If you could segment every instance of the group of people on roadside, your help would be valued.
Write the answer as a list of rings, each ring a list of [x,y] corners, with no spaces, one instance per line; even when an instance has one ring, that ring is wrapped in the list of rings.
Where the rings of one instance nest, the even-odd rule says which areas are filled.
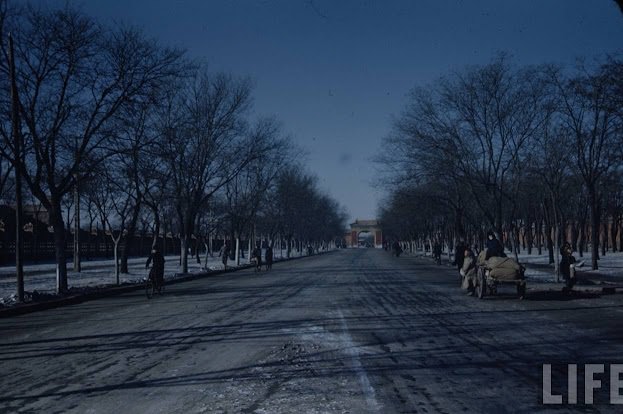
[[[263,262],[265,265],[265,270],[272,270],[273,256],[273,250],[272,246],[268,246],[264,254],[264,263],[262,260],[262,252],[261,245],[258,243],[254,249],[251,254],[251,260],[255,265],[255,270],[260,272]],[[225,241],[224,245],[221,248],[219,255],[220,256],[225,270],[227,270],[227,265],[229,257],[231,253],[231,249],[228,241]]]
[[[157,286],[164,284],[164,275],[165,259],[158,246],[157,246],[153,246],[145,266],[146,270],[151,264],[151,268],[148,277]],[[260,271],[263,263],[262,260],[262,251],[259,243],[252,253],[251,259],[255,263],[256,271]],[[227,265],[229,257],[231,253],[231,249],[228,241],[226,241],[220,250],[219,255],[220,256],[225,270],[227,270]],[[264,254],[264,262],[266,270],[271,270],[273,261],[273,250],[272,246],[268,246]]]
[[[475,279],[477,275],[477,259],[473,250],[468,247],[463,239],[461,239],[455,250],[456,264],[462,278],[462,288],[468,291],[468,295],[474,295],[475,287]],[[570,243],[564,242],[560,249],[561,257],[560,266],[560,270],[565,282],[565,291],[570,291],[576,283],[575,272],[575,259]],[[485,261],[493,257],[506,257],[502,243],[500,242],[493,231],[488,231],[487,236],[486,249],[484,257]]]
[[[252,253],[252,260],[255,264],[255,271],[261,271],[262,261],[262,253],[260,244],[257,244],[255,248]],[[267,246],[264,256],[265,260],[265,270],[271,270],[273,261],[273,251],[272,246]]]

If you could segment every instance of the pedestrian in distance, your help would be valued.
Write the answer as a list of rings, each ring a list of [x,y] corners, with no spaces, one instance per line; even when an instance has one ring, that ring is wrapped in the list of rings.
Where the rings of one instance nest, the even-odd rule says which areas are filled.
[[[227,264],[230,253],[230,250],[228,241],[226,241],[223,245],[220,250],[219,255],[220,256],[225,270],[227,270]]]
[[[441,264],[441,259],[442,249],[441,245],[439,241],[435,241],[434,245],[433,246],[433,257],[436,263],[439,265]]]
[[[468,248],[463,238],[460,238],[455,248],[455,263],[457,267],[458,271],[459,270],[463,267],[463,263],[465,258],[465,252]]]
[[[151,253],[147,260],[145,267],[147,269],[151,263],[152,267],[149,273],[149,278],[155,286],[162,286],[164,279],[164,271],[165,261],[164,257],[157,246],[153,246]]]
[[[403,250],[398,241],[394,241],[393,246],[393,250],[396,257],[399,257]]]
[[[258,243],[252,253],[252,258],[250,259],[254,262],[255,266],[255,270],[256,272],[261,271],[262,260],[261,249],[261,245],[259,244]]]
[[[270,246],[268,246],[265,253],[265,266],[267,271],[272,269],[273,257],[273,250],[272,245]]]

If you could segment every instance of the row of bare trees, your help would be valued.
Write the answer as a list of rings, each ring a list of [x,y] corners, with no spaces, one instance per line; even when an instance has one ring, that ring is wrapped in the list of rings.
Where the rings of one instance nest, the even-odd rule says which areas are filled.
[[[402,113],[397,116],[376,160],[383,173],[381,184],[387,187],[389,195],[381,210],[381,216],[395,237],[408,240],[436,235],[451,241],[459,237],[478,238],[489,228],[506,237],[515,254],[520,240],[548,246],[552,263],[560,242],[571,234],[575,242],[590,242],[593,269],[598,269],[599,245],[620,248],[623,205],[621,196],[623,184],[623,61],[617,57],[609,56],[592,63],[583,62],[572,68],[553,65],[517,67],[507,54],[500,53],[489,64],[467,68],[447,75],[429,85],[413,89]]]
[[[11,174],[22,177],[29,193],[46,209],[54,232],[58,290],[62,292],[68,288],[66,254],[69,221],[79,228],[81,216],[86,215],[90,226],[97,220],[110,235],[115,245],[116,273],[127,272],[128,240],[147,222],[156,242],[159,234],[174,231],[181,238],[181,272],[187,272],[190,240],[205,237],[218,230],[239,238],[264,221],[267,226],[291,237],[328,240],[342,234],[343,214],[334,202],[316,203],[327,198],[317,191],[300,201],[315,205],[324,211],[310,223],[314,231],[299,228],[291,230],[292,223],[278,220],[287,216],[279,196],[279,180],[292,175],[303,175],[295,162],[299,155],[276,118],[255,116],[252,104],[252,82],[247,78],[208,71],[206,67],[188,58],[185,51],[166,47],[131,28],[106,26],[70,6],[60,9],[47,9],[17,2],[0,1],[0,71],[4,74],[0,83],[0,185],[6,200]],[[21,152],[16,152],[11,137],[11,111],[7,36],[10,32],[15,42],[15,72],[19,102]],[[335,225],[322,234],[315,231],[332,221]],[[79,270],[79,251],[74,251],[74,270]]]

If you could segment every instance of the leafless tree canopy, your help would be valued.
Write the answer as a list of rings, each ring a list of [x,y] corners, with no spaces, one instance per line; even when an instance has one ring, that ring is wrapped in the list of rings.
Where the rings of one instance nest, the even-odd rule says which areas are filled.
[[[546,65],[535,67],[517,67],[506,54],[500,54],[487,65],[467,68],[447,75],[430,85],[412,89],[407,106],[396,119],[377,160],[382,176],[380,184],[389,188],[390,194],[381,211],[386,223],[395,223],[396,238],[437,237],[448,241],[468,233],[476,240],[489,228],[506,235],[515,252],[519,233],[534,232],[535,225],[545,235],[551,252],[563,236],[569,223],[583,227],[581,207],[574,201],[584,196],[590,205],[593,254],[593,267],[597,267],[600,219],[603,215],[604,185],[622,168],[621,91],[621,61],[611,56],[593,65],[581,65],[572,69]],[[428,202],[440,207],[431,211],[420,207]],[[620,226],[620,214],[614,215],[615,227]],[[414,223],[400,227],[399,222]],[[556,231],[553,242],[550,230]]]

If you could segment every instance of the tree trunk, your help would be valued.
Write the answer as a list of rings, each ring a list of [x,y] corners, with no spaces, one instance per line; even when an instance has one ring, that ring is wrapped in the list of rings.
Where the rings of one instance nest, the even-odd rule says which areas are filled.
[[[78,189],[78,184],[76,183],[74,186],[74,235],[73,258],[73,272],[81,272],[81,262],[80,249],[81,251],[80,242],[80,199]],[[75,176],[77,181],[77,173]]]
[[[123,243],[123,248],[121,252],[121,263],[120,272],[126,274],[128,273],[128,259],[130,247],[132,241],[136,232],[136,229],[140,213],[141,207],[140,203],[138,203],[133,210],[132,216],[127,228],[127,233],[125,237],[125,243]]]
[[[102,238],[104,246],[104,257],[107,259],[109,256],[109,247],[108,238],[106,235],[106,230],[107,226],[106,222],[103,218],[101,221],[102,227]]]
[[[511,228],[509,234],[510,232],[510,239],[512,252],[516,261],[519,262],[518,253],[518,247],[517,232],[512,228]]]
[[[542,220],[540,221],[539,222],[538,229],[536,233],[537,242],[538,250],[538,255],[542,255],[543,239],[543,224]]]
[[[548,223],[545,226],[545,234],[548,252],[548,263],[552,265],[555,261],[554,256],[554,249],[553,242],[551,234],[551,227]]]
[[[209,243],[204,242],[205,254],[205,256],[204,269],[207,270],[209,269],[208,264],[209,256],[211,253],[211,249],[209,245]],[[211,242],[211,237],[210,239],[210,244]]]
[[[118,254],[118,248],[119,242],[121,238],[121,234],[116,238],[113,237],[115,236],[110,236],[113,238],[114,250],[114,258],[115,274],[116,284],[119,285],[120,283],[119,259]],[[111,229],[111,233],[112,235],[112,231]]]
[[[555,281],[557,282],[561,281],[560,280],[559,261],[560,247],[559,241],[560,239],[560,225],[556,222],[554,229],[554,238],[555,242],[554,249],[555,258],[554,259],[555,277]]]
[[[65,253],[66,241],[65,224],[62,217],[60,200],[52,200],[52,204],[50,214],[50,218],[54,231],[55,254],[56,266],[56,285],[58,293],[63,293],[67,291],[68,287],[67,273],[66,252]]]
[[[578,248],[579,256],[583,258],[585,248],[586,240],[586,228],[584,220],[583,220],[579,223],[578,228]]]
[[[605,219],[601,225],[602,229],[601,234],[601,242],[602,240],[601,247],[602,252],[601,255],[602,257],[606,255],[606,252],[608,248],[608,235],[609,237],[607,226],[607,221],[606,223]]]
[[[591,254],[592,270],[598,270],[599,248],[599,229],[600,225],[599,208],[597,196],[595,190],[589,190],[590,198],[590,209],[591,231]]]
[[[190,245],[191,235],[193,231],[193,225],[195,221],[194,215],[191,210],[186,212],[186,217],[180,216],[181,229],[180,240],[180,248],[181,252],[180,259],[181,270],[184,274],[188,273],[188,252]]]
[[[533,229],[532,224],[529,224],[526,230],[526,236],[527,248],[527,252],[530,256],[532,254],[533,244],[534,243],[533,238]]]
[[[578,228],[575,221],[572,221],[571,228],[571,244],[573,251],[578,251],[578,245],[579,233]]]
[[[188,252],[187,248],[188,242],[188,236],[183,234],[180,238],[180,254],[181,272],[185,275],[188,271]]]
[[[240,264],[240,238],[238,237],[236,237],[235,242],[235,260],[236,266],[239,266]]]
[[[195,252],[196,262],[197,264],[201,264],[200,255],[200,250],[199,248],[202,243],[201,242],[199,238],[196,238],[195,241]]]
[[[612,242],[612,253],[616,253],[617,249],[617,236],[619,232],[619,223],[617,218],[613,215],[612,218],[612,226],[610,229],[610,239]]]
[[[154,229],[152,242],[151,249],[155,248],[157,244],[160,232],[160,219],[158,211],[154,209],[153,211],[154,213]],[[163,247],[163,256],[165,255],[164,248],[164,244]],[[166,233],[165,236],[166,238]]]
[[[166,256],[167,254],[167,244],[166,239],[167,241],[167,232],[166,219],[165,219],[162,224],[163,224],[163,256]]]

